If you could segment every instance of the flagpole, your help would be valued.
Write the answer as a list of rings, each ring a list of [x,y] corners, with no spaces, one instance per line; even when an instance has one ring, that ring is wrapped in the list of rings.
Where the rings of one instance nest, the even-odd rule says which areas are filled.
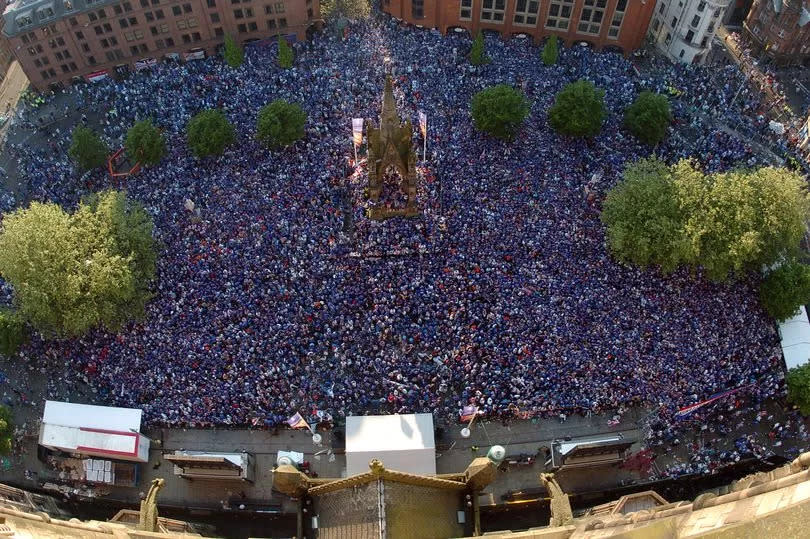
[[[356,167],[358,159],[357,152],[357,146],[354,142],[354,140],[352,140],[352,142],[354,150],[354,163]]]
[[[423,140],[424,144],[423,149],[423,161],[426,161],[426,156],[427,132],[427,126],[426,126],[424,135]]]

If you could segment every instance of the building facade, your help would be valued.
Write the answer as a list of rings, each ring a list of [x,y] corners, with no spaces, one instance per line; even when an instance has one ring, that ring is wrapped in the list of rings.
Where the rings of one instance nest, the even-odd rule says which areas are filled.
[[[777,65],[806,64],[810,63],[810,7],[810,0],[756,0],[753,5],[744,23],[745,34],[755,56],[769,59]]]
[[[0,80],[2,80],[6,75],[11,65],[15,58],[13,53],[7,40],[3,39],[0,39]],[[5,10],[6,4],[5,0],[0,0],[0,10]],[[0,18],[0,34],[2,34],[4,22],[2,18]]]
[[[726,11],[732,0],[658,0],[649,33],[657,48],[670,59],[677,62],[702,64],[705,60],[717,28],[721,25]]]
[[[320,0],[17,0],[5,8],[3,35],[33,86],[39,90],[81,79],[92,81],[114,75],[147,68],[163,58],[194,60],[213,54],[222,43],[226,34],[230,35],[239,43],[263,42],[278,35],[300,40],[305,39],[320,21]]]
[[[538,43],[551,35],[556,35],[568,46],[584,41],[598,49],[616,50],[625,53],[631,52],[641,46],[654,8],[654,0],[382,0],[382,6],[384,11],[392,16],[418,26],[436,28],[443,33],[459,28],[465,29],[475,36],[479,31],[499,33],[503,38],[522,34],[530,36]]]

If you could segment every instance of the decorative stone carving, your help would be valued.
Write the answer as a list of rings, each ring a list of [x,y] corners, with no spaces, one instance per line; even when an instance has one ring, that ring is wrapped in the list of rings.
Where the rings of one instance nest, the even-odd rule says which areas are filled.
[[[551,499],[550,505],[551,511],[551,515],[549,527],[565,526],[573,521],[572,511],[568,495],[564,493],[555,478],[553,474],[542,473],[539,478],[547,490]]]

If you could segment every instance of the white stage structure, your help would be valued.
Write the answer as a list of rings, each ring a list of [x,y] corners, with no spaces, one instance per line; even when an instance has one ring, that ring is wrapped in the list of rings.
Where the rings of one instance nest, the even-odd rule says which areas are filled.
[[[433,420],[432,414],[409,414],[403,415],[368,416],[347,416],[346,421],[346,456],[347,476],[369,472],[369,463],[373,458],[381,461],[386,469],[422,475],[436,475],[436,461]]]
[[[781,345],[787,369],[805,364],[810,358],[810,322],[805,307],[801,306],[799,311],[796,315],[785,321],[779,324],[779,332],[781,340]]]

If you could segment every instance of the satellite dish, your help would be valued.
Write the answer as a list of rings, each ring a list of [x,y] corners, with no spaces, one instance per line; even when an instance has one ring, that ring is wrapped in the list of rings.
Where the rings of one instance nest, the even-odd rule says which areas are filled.
[[[460,433],[463,438],[469,438],[471,434],[471,430],[469,428],[465,427],[461,429]]]
[[[500,464],[504,459],[506,455],[506,451],[504,447],[500,445],[496,445],[491,447],[487,454],[487,458],[491,461],[496,464]]]
[[[283,456],[277,459],[277,464],[278,466],[282,466],[286,465],[295,466],[295,464],[292,459],[288,456]]]
[[[322,441],[322,435],[318,433],[314,433],[312,437],[312,443],[316,445],[320,445]]]

